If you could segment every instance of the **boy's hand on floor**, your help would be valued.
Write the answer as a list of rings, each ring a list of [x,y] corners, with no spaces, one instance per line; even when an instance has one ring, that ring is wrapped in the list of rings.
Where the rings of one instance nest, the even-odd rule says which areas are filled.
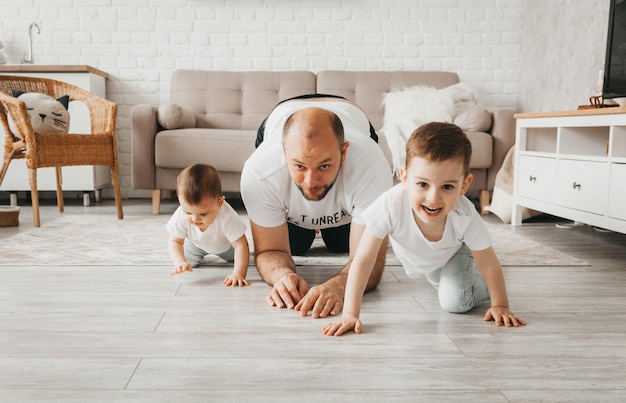
[[[491,307],[486,313],[484,317],[484,321],[489,321],[494,320],[497,326],[515,327],[519,327],[521,325],[526,325],[526,322],[520,318],[510,311],[508,307],[497,307]]]
[[[348,315],[344,315],[341,319],[333,322],[329,323],[322,328],[322,333],[329,336],[339,336],[349,331],[354,330],[355,333],[361,333],[361,322],[358,318]]]

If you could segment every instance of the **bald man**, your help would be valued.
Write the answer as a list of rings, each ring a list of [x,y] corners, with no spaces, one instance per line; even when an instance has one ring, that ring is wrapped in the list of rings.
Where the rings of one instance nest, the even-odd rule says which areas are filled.
[[[244,165],[241,182],[241,194],[250,219],[256,265],[261,277],[273,288],[266,300],[272,306],[297,310],[305,317],[309,311],[314,319],[338,315],[342,309],[345,286],[350,263],[365,227],[360,215],[377,197],[392,186],[392,174],[388,163],[375,140],[376,136],[364,112],[353,103],[342,98],[323,96],[310,96],[303,99],[293,99],[278,104],[260,127],[257,148]],[[316,229],[320,232],[326,247],[333,252],[349,253],[349,259],[339,271],[321,284],[309,289],[308,284],[296,271],[293,255],[303,255],[309,250],[316,236]],[[367,289],[373,289],[378,285],[384,268],[387,245],[386,240],[381,246]]]

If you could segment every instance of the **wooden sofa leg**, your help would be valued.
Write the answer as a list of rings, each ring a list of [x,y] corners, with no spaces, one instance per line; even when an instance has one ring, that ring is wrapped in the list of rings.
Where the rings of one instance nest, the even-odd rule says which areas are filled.
[[[159,189],[154,189],[152,192],[152,212],[154,215],[158,215],[160,211],[161,190]]]
[[[480,207],[480,211],[482,215],[488,215],[489,211],[485,208],[490,204],[490,192],[487,190],[481,190],[480,193],[479,197]]]

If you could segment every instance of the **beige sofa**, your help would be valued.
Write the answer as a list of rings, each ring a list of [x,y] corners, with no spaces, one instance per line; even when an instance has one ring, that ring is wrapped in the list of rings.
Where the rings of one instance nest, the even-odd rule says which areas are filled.
[[[309,71],[283,71],[279,72],[253,71],[240,72],[223,71],[177,70],[172,74],[170,101],[195,114],[195,127],[165,130],[158,122],[158,107],[153,105],[136,105],[132,110],[132,159],[131,166],[133,189],[152,189],[153,214],[159,214],[161,190],[175,190],[176,177],[182,168],[194,163],[209,163],[217,168],[222,178],[223,193],[238,193],[241,171],[245,161],[253,151],[257,129],[262,121],[278,102],[294,96],[313,93],[341,95],[357,103],[366,113],[379,136],[379,144],[391,162],[391,154],[384,135],[381,131],[384,116],[383,95],[387,92],[417,85],[426,85],[436,88],[444,88],[459,82],[458,74],[448,72],[398,71],[321,71],[316,74]],[[496,175],[509,148],[513,145],[515,133],[513,111],[508,109],[492,110],[492,125],[488,132],[468,132],[474,152],[470,168],[475,177],[469,195],[476,197],[480,194],[481,207],[489,203],[489,192],[493,190]]]

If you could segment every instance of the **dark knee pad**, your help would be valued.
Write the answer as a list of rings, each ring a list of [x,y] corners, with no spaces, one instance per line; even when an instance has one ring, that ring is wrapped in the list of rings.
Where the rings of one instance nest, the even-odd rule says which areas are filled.
[[[288,222],[289,237],[290,247],[292,255],[298,256],[303,255],[309,250],[314,240],[315,236],[315,230],[306,229],[302,228]]]
[[[337,253],[349,253],[350,224],[346,224],[338,227],[329,228],[321,230],[322,237],[327,248],[331,251]]]

